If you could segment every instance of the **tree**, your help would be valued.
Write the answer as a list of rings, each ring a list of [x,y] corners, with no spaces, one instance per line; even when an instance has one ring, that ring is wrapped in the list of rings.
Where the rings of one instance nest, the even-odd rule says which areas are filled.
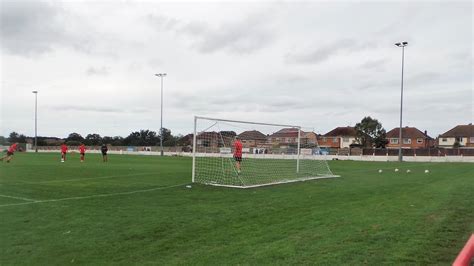
[[[357,142],[364,147],[368,147],[385,148],[385,146],[388,142],[386,139],[386,132],[381,123],[377,119],[373,119],[369,116],[363,118],[359,124],[358,122],[355,126],[357,133]]]
[[[80,134],[76,133],[72,133],[70,134],[69,134],[65,141],[69,145],[75,146],[79,145],[79,144],[84,142],[84,139]]]
[[[124,144],[123,142],[124,138],[120,136],[116,136],[114,137],[113,138],[112,145],[117,146],[123,146]]]
[[[7,140],[4,136],[0,136],[0,145],[6,145],[7,144]]]
[[[70,133],[66,139],[66,141],[82,141],[85,139],[78,133],[71,133],[71,135]]]
[[[148,130],[141,130],[138,132],[133,132],[123,140],[123,143],[128,146],[128,145],[135,146],[152,146],[156,145],[159,141],[156,132]]]
[[[18,134],[17,132],[11,132],[9,135],[8,142],[11,143],[26,143],[26,136],[22,134]]]
[[[460,148],[461,146],[461,142],[460,144],[459,139],[456,138],[455,143],[454,141],[453,148],[457,149],[455,148]]]
[[[92,134],[88,134],[85,139],[85,144],[88,145],[100,145],[102,142],[102,138],[99,134],[95,134],[96,133]]]

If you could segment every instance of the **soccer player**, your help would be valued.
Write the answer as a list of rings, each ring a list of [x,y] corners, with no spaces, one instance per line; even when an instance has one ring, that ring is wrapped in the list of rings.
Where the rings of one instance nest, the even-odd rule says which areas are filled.
[[[11,160],[13,155],[16,150],[18,143],[14,143],[8,148],[7,153],[6,155],[0,158],[0,161],[3,161],[6,157],[6,161],[8,164]]]
[[[80,146],[79,145],[80,159],[81,163],[84,162],[85,158],[85,154],[86,148],[84,144],[82,142]]]
[[[66,156],[68,149],[67,145],[64,143],[63,143],[60,148],[61,150],[61,162],[65,162],[66,158]]]
[[[106,144],[105,143],[101,146],[101,150],[103,158],[103,162],[107,162],[108,161],[107,154],[108,148]]]
[[[239,175],[241,171],[242,151],[242,144],[239,137],[237,136],[235,137],[234,148],[234,152],[233,156],[236,162],[236,166],[237,172]]]

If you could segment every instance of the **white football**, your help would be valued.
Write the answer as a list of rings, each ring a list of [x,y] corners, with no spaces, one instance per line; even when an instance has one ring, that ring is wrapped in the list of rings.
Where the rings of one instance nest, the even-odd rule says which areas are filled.
[[[400,170],[397,168],[396,167],[395,172],[398,172]]]
[[[379,169],[378,172],[381,173],[383,172],[382,169]]]
[[[192,186],[190,185],[186,185],[186,188],[192,188]]]
[[[410,173],[412,171],[409,169],[405,172]]]
[[[425,170],[425,173],[429,173],[429,170]]]

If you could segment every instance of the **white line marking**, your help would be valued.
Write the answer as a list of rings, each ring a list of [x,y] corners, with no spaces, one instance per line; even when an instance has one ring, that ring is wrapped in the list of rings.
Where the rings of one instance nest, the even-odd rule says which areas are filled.
[[[22,200],[31,202],[35,202],[36,200],[25,198],[21,197],[17,197],[13,196],[5,195],[0,194],[0,197],[10,198]]]
[[[154,172],[148,172],[146,173],[136,173],[124,175],[118,175],[104,176],[85,178],[65,179],[52,180],[33,182],[26,182],[12,183],[10,184],[6,183],[3,184],[7,185],[14,185],[33,184],[40,184],[55,183],[68,182],[79,181],[88,180],[101,179],[114,178],[121,177],[138,176],[143,175],[154,174]]]
[[[63,198],[57,199],[41,200],[37,200],[28,202],[18,203],[6,204],[0,205],[0,207],[14,206],[32,204],[41,203],[54,202],[72,200],[77,200],[95,198],[104,197],[108,197],[122,195],[127,195],[131,194],[147,192],[166,189],[168,188],[172,188],[176,187],[183,186],[190,183],[185,183],[183,184],[175,185],[163,187],[158,187],[147,189],[124,192],[123,192],[104,194],[99,194],[86,196],[82,196]]]

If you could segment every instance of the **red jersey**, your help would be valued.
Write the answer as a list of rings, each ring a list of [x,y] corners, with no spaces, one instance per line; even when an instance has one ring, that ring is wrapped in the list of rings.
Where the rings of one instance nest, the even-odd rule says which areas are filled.
[[[80,153],[85,153],[86,149],[87,148],[83,145],[82,144],[79,148]]]
[[[62,153],[66,153],[68,149],[67,145],[63,144],[61,146],[61,151]]]
[[[241,157],[242,155],[242,144],[240,140],[236,140],[234,143],[234,156],[237,157]]]
[[[16,151],[17,144],[15,143],[13,144],[9,147],[8,152],[12,153]]]

